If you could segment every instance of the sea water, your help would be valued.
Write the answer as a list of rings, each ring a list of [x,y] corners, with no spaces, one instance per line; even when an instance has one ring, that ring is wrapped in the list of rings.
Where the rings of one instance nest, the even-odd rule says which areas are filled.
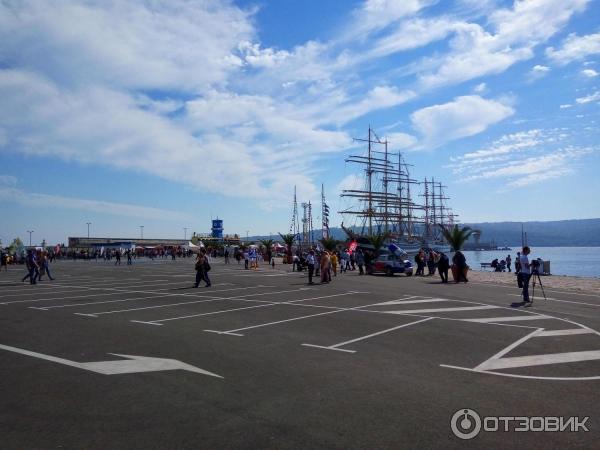
[[[589,277],[600,277],[600,247],[537,247],[531,246],[530,260],[538,258],[551,262],[550,269],[552,274]],[[521,251],[520,247],[513,247],[510,251],[505,250],[483,251],[463,251],[467,261],[473,270],[480,270],[480,263],[484,262],[488,263],[497,258],[499,261],[504,260],[509,253],[512,259],[512,269],[514,272],[514,265],[517,251]]]

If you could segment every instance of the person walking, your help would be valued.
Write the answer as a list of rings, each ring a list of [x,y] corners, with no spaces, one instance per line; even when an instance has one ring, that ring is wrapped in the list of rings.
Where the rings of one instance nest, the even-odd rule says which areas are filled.
[[[225,264],[229,264],[229,257],[230,255],[229,250],[230,249],[226,248],[224,254],[224,262]]]
[[[458,274],[457,279],[457,283],[461,281],[468,282],[468,280],[465,273],[467,269],[466,259],[463,253],[457,250],[453,258],[453,262],[457,269]]]
[[[511,272],[511,266],[512,260],[510,254],[508,254],[505,260],[506,264],[506,265],[508,272]]]
[[[448,258],[446,254],[442,252],[442,253],[439,254],[439,259],[437,265],[438,272],[441,278],[443,284],[444,283],[448,283],[449,258]]]
[[[308,277],[309,283],[308,281],[309,286],[314,284],[313,279],[313,277],[315,269],[315,263],[316,263],[314,250],[310,249],[308,256],[307,254]]]
[[[121,253],[120,249],[116,249],[115,253],[115,257],[116,261],[115,262],[115,266],[117,265],[121,265]]]
[[[243,252],[244,262],[244,267],[246,270],[249,269],[249,257],[248,250],[244,250]]]
[[[46,252],[41,252],[39,262],[40,269],[41,269],[38,276],[38,281],[42,281],[42,276],[43,274],[47,274],[49,279],[53,282],[54,278],[51,275],[49,268],[49,264],[48,257]]]
[[[27,253],[25,262],[28,273],[24,278],[23,276],[22,282],[29,278],[31,284],[36,284],[37,277],[39,276],[39,268],[36,257],[33,251],[31,249],[26,251]]]
[[[516,274],[520,273],[521,268],[521,264],[520,260],[521,252],[517,252],[517,254],[515,260],[515,272]]]
[[[321,277],[321,283],[329,283],[331,280],[331,259],[328,251],[323,251],[321,255],[320,263]]]
[[[7,272],[8,260],[8,253],[2,251],[0,258],[0,263],[2,268],[3,267],[5,272]]]
[[[195,288],[198,288],[201,281],[205,281],[207,287],[211,286],[210,280],[208,276],[208,272],[210,269],[210,265],[206,253],[206,249],[202,248],[197,256],[195,265],[196,275]]]
[[[129,249],[126,251],[127,261],[127,265],[132,265],[131,249]],[[174,256],[174,253],[173,254]]]
[[[364,270],[365,260],[364,255],[362,249],[358,249],[355,253],[356,264],[358,265],[359,271],[359,275],[364,275]]]
[[[331,268],[333,272],[334,277],[338,276],[337,275],[338,260],[337,253],[337,252],[333,251],[330,258],[331,260]]]

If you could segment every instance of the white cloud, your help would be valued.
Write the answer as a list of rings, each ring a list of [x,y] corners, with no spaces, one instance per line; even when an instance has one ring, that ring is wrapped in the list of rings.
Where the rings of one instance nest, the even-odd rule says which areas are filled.
[[[566,148],[541,156],[535,156],[517,160],[513,160],[505,163],[499,167],[487,167],[483,168],[476,174],[463,178],[463,181],[472,181],[480,179],[501,178],[507,180],[506,185],[512,187],[520,187],[527,186],[542,181],[561,177],[565,175],[573,172],[572,162],[594,151],[588,148],[582,149]]]
[[[105,214],[136,218],[152,219],[157,220],[192,220],[191,216],[181,212],[137,205],[94,200],[36,193],[27,192],[10,186],[0,186],[0,201],[7,202],[14,202],[29,207],[37,208],[62,209],[72,209],[82,211],[87,211]]]
[[[562,48],[556,50],[552,47],[546,48],[546,55],[555,63],[561,65],[565,65],[573,61],[584,59],[588,56],[600,53],[600,33],[593,34],[582,36],[572,33],[562,42]]]
[[[323,118],[323,122],[332,122],[340,124],[346,123],[371,111],[387,108],[401,104],[415,97],[415,93],[409,90],[401,91],[395,87],[385,86],[377,86],[367,93],[363,99],[356,103],[349,103],[345,105],[341,105],[333,112],[329,114],[329,119]]]
[[[567,109],[572,107],[574,105],[570,104],[561,104],[560,107],[560,109]]]
[[[414,147],[418,144],[418,139],[414,136],[406,133],[398,132],[393,133],[387,133],[385,138],[389,143],[390,149],[410,149]]]
[[[365,185],[364,177],[358,174],[349,174],[340,181],[336,187],[336,191],[340,192],[346,190],[359,190],[364,189]]]
[[[488,100],[476,95],[458,97],[448,103],[424,108],[411,114],[411,119],[413,126],[423,137],[421,148],[434,148],[452,140],[477,134],[485,130],[491,125],[501,121],[515,113],[513,108],[494,100]]]
[[[469,182],[498,178],[503,180],[503,186],[516,187],[521,187],[545,180],[557,178],[574,172],[577,161],[598,149],[588,147],[582,148],[563,145],[568,136],[563,129],[533,129],[504,136],[484,148],[466,153],[461,156],[453,158],[447,167],[451,169],[454,175],[463,182]]]
[[[598,72],[592,69],[585,69],[581,71],[582,75],[591,78],[597,77],[599,74]]]
[[[366,0],[362,6],[354,12],[355,20],[351,25],[348,32],[354,36],[368,33],[385,28],[391,24],[405,17],[413,15],[425,7],[435,2],[431,0],[404,0],[400,1],[394,0]]]
[[[576,102],[579,104],[586,104],[591,102],[598,101],[600,100],[600,91],[597,91],[592,94],[583,97],[577,98],[576,97]]]
[[[254,33],[247,12],[223,2],[218,5],[208,2],[204,4],[178,0],[147,3],[86,1],[38,2],[34,0],[26,0],[21,2],[3,3],[0,9],[0,38],[4,60],[24,69],[43,73],[63,85],[99,83],[130,88],[187,90],[200,91],[215,83],[220,83],[235,66],[230,59],[242,39],[250,39]]]
[[[17,178],[11,175],[0,175],[0,186],[15,186],[17,183]]]
[[[474,87],[473,92],[478,93],[478,94],[485,93],[487,89],[486,83],[482,83],[484,82],[480,83]]]
[[[424,62],[424,67],[435,66],[430,70],[420,76],[421,85],[427,89],[461,82],[485,75],[500,73],[517,62],[529,59],[534,56],[534,48],[548,39],[563,27],[574,13],[582,11],[589,0],[552,0],[522,1],[516,0],[512,9],[499,9],[490,15],[489,21],[493,28],[493,32],[486,31],[482,26],[472,23],[455,24],[455,36],[450,42],[450,52],[441,58],[437,56]]]
[[[550,72],[550,67],[541,65],[535,65],[531,70],[529,74],[531,79],[538,79],[546,75]]]

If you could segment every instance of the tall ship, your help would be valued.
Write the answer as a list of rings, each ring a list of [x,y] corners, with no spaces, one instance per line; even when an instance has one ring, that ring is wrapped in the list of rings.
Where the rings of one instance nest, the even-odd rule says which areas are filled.
[[[360,155],[351,155],[346,158],[346,163],[358,166],[363,174],[362,186],[343,190],[340,195],[345,206],[338,212],[344,217],[343,228],[360,235],[367,235],[389,233],[391,243],[396,244],[408,253],[418,252],[422,248],[430,248],[438,251],[449,252],[450,247],[443,238],[442,228],[453,227],[457,216],[452,211],[447,202],[449,198],[444,194],[446,186],[432,178],[419,181],[410,176],[410,166],[400,152],[390,151],[388,141],[380,139],[374,131],[369,127],[367,139],[354,139],[366,143],[366,151]]]

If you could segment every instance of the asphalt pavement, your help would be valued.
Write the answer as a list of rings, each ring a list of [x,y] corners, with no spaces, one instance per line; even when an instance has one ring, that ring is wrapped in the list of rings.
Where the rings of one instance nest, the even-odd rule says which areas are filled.
[[[600,295],[546,289],[546,300],[536,291],[533,307],[515,307],[520,292],[516,287],[477,283],[441,284],[438,277],[360,276],[355,271],[337,275],[329,284],[307,285],[306,272],[293,272],[285,265],[248,270],[234,262],[226,266],[220,258],[212,262],[212,286],[195,288],[192,258],[176,260],[135,260],[132,266],[101,261],[58,261],[51,265],[55,281],[44,280],[35,285],[21,282],[25,269],[13,266],[0,274],[0,443],[1,449],[62,448],[93,449],[314,449],[485,448],[600,448],[600,410]]]

